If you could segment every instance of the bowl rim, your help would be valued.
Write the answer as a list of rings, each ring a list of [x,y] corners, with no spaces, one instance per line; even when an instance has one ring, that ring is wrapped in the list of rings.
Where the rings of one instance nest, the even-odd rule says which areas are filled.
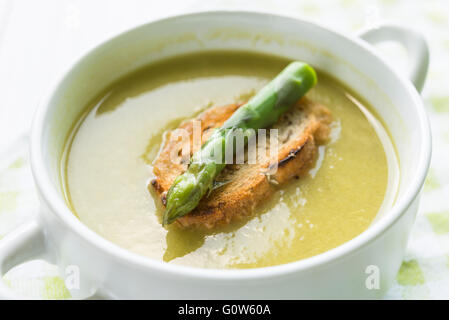
[[[199,280],[239,280],[266,279],[298,272],[302,272],[334,262],[356,252],[373,241],[387,231],[406,211],[418,195],[422,187],[430,165],[431,151],[431,135],[429,121],[420,96],[409,80],[394,70],[390,64],[377,54],[369,44],[356,36],[333,30],[310,20],[289,15],[250,10],[206,10],[175,15],[151,21],[124,31],[108,39],[88,50],[69,67],[55,82],[39,105],[35,114],[30,135],[30,152],[31,166],[36,186],[41,196],[41,201],[45,201],[52,212],[64,225],[92,246],[120,260],[128,265],[132,265],[142,270],[154,270],[171,275],[186,276]],[[316,28],[354,43],[376,58],[387,67],[405,89],[414,102],[413,110],[418,113],[419,127],[422,137],[417,168],[413,182],[408,185],[403,195],[390,210],[391,212],[354,238],[332,249],[311,257],[289,263],[273,266],[249,269],[210,269],[171,264],[166,262],[149,258],[130,251],[119,246],[96,233],[84,224],[75,216],[61,197],[52,182],[45,165],[43,146],[45,122],[49,104],[60,84],[79,63],[101,47],[139,29],[147,28],[151,25],[163,22],[167,23],[182,18],[193,18],[208,15],[215,15],[231,17],[237,15],[252,15],[261,18],[280,18],[293,23],[299,22],[312,25]]]

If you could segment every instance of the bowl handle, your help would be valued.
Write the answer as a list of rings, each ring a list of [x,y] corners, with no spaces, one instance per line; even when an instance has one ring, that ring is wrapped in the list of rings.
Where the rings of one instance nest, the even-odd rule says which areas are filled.
[[[423,36],[419,33],[408,28],[406,28],[398,25],[387,24],[361,31],[359,37],[373,45],[387,41],[395,41],[403,45],[407,51],[410,63],[409,79],[420,93],[424,85],[428,69],[429,61],[429,51],[427,43]]]
[[[15,293],[3,280],[3,274],[13,267],[28,260],[42,258],[47,255],[44,232],[39,222],[35,219],[33,219],[7,234],[0,242],[0,299],[27,299]]]
[[[31,298],[18,294],[5,283],[3,276],[7,271],[16,266],[27,261],[35,259],[42,259],[53,263],[56,259],[54,252],[46,239],[46,235],[41,223],[36,218],[25,223],[9,233],[5,237],[0,240],[0,300],[25,299]],[[95,287],[95,289],[87,293],[79,296],[73,291],[69,290],[74,299],[110,299],[114,298],[101,288]],[[84,280],[80,279],[81,283]]]

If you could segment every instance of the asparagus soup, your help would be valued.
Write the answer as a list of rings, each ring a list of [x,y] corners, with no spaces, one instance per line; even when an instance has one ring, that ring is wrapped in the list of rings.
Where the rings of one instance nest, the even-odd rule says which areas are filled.
[[[87,107],[68,140],[62,162],[63,182],[67,200],[73,211],[82,222],[104,237],[120,246],[139,254],[171,263],[207,268],[253,268],[282,264],[313,256],[331,249],[355,237],[365,230],[377,216],[393,204],[398,176],[397,162],[394,149],[387,133],[377,118],[371,113],[368,105],[335,80],[318,71],[318,82],[306,95],[306,99],[325,106],[332,115],[328,142],[317,146],[317,152],[312,164],[306,173],[278,187],[272,195],[257,205],[254,211],[244,218],[211,228],[182,228],[176,224],[162,225],[163,204],[151,184],[155,177],[155,160],[161,152],[167,132],[176,128],[184,121],[216,107],[246,102],[281,71],[290,61],[278,57],[242,52],[208,52],[177,57],[154,64],[127,76],[106,89]]]

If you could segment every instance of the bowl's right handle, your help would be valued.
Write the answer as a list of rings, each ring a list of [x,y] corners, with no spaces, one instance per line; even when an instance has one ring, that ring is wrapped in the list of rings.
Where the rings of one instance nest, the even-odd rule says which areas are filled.
[[[427,43],[423,36],[419,33],[410,29],[398,25],[386,24],[362,31],[359,35],[359,37],[373,45],[387,41],[394,41],[398,42],[404,46],[410,59],[409,78],[416,88],[418,92],[421,92],[425,82],[429,64],[429,51]]]

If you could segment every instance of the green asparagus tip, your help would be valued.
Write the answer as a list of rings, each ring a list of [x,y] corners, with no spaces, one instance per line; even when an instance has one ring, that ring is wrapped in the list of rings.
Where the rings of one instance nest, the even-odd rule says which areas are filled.
[[[178,216],[173,214],[175,210],[174,211],[174,207],[170,207],[165,210],[163,214],[162,226],[166,226],[170,224],[175,221],[177,217]]]
[[[249,101],[235,112],[207,141],[200,150],[195,153],[192,159],[198,158],[203,161],[192,161],[186,172],[176,178],[167,194],[167,204],[162,223],[165,226],[192,211],[199,203],[202,197],[208,193],[213,186],[214,180],[224,167],[223,162],[217,163],[211,158],[210,153],[215,147],[222,148],[227,143],[225,137],[225,129],[257,129],[269,127],[275,123],[283,113],[287,111],[291,106],[316,84],[317,77],[314,69],[306,63],[300,61],[296,61],[289,64],[282,72],[263,88]]]
[[[172,209],[170,210],[166,210],[163,215],[163,217],[162,226],[166,226],[170,224],[176,220],[177,216],[173,215],[174,210]]]

